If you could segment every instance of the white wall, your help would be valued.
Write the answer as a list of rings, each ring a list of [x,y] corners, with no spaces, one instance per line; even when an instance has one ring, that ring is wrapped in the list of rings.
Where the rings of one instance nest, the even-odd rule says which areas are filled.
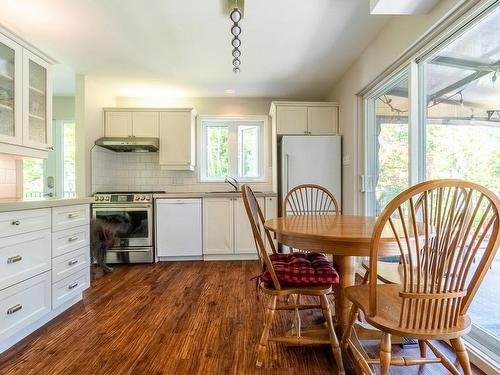
[[[343,137],[343,156],[348,156],[351,164],[343,166],[343,213],[350,214],[363,212],[362,194],[359,194],[359,175],[362,174],[363,158],[362,133],[358,119],[362,110],[358,106],[358,99],[356,94],[364,88],[380,74],[456,5],[458,1],[442,0],[429,14],[417,16],[404,16],[394,17],[375,38],[369,46],[344,74],[334,87],[327,100],[340,102],[340,132]]]
[[[78,196],[87,196],[91,194],[91,150],[94,145],[95,140],[103,136],[104,133],[102,108],[115,106],[116,102],[116,98],[112,91],[107,87],[102,85],[97,78],[89,76],[77,75],[76,80],[75,101],[76,143],[76,190]]]

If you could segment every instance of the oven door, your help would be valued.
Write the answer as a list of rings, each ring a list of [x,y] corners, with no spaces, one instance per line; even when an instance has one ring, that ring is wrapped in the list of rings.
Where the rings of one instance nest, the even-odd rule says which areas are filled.
[[[104,235],[114,238],[114,243],[110,246],[113,248],[142,247],[153,246],[152,229],[153,221],[151,205],[141,205],[137,204],[127,205],[123,204],[109,205],[94,205],[92,209],[92,216],[97,225],[102,226],[102,230],[107,233]]]

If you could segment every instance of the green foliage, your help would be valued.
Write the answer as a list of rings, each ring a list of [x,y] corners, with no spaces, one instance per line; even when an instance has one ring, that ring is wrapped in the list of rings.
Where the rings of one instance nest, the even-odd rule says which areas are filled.
[[[207,128],[207,160],[206,158],[207,166],[207,176],[212,177],[223,177],[228,175],[228,135],[229,131],[227,126],[211,126]]]

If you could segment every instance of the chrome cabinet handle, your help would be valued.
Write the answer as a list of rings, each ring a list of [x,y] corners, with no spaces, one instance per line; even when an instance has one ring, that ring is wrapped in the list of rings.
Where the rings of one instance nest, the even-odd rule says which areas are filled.
[[[68,286],[68,290],[69,288],[70,290],[76,288],[79,284],[76,282],[73,283]]]
[[[16,305],[11,307],[7,310],[7,314],[10,315],[11,315],[17,312],[23,308],[24,307],[20,304],[18,304]]]
[[[67,217],[70,219],[76,218],[80,215],[73,213],[69,213]]]
[[[74,259],[72,261],[71,259],[68,263],[69,266],[71,266],[78,263],[78,260]]]
[[[22,260],[22,256],[18,255],[11,257],[7,259],[7,263],[9,264],[18,262]]]
[[[79,239],[78,238],[77,236],[73,236],[68,238],[68,242],[73,242]]]
[[[19,226],[21,224],[19,220],[15,220],[11,222],[11,225],[15,226]]]

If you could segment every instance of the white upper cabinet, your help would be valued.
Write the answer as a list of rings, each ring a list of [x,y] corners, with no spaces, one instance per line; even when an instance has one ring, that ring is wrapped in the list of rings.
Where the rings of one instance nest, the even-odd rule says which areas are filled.
[[[22,145],[22,47],[4,36],[0,33],[0,142]]]
[[[25,49],[23,52],[23,86],[24,84],[23,93],[23,144],[27,146],[43,150],[51,149],[52,143],[52,84],[51,65],[42,59]]]
[[[139,111],[136,112],[132,112],[132,132],[133,136],[138,137],[159,138],[159,112]]]
[[[159,111],[137,110],[123,110],[107,108],[104,109],[105,133],[106,137],[136,137],[159,138]]]
[[[320,135],[331,135],[336,133],[337,129],[338,107],[308,107],[308,128],[309,134]]]
[[[162,169],[171,170],[194,170],[196,162],[195,157],[195,111],[192,109],[174,109],[160,112],[159,162]]]
[[[109,111],[105,110],[105,137],[133,137],[132,126],[132,112],[118,111]]]
[[[0,34],[0,140],[3,152],[31,157],[48,158],[48,150],[52,148],[52,66],[51,62],[25,48],[15,40],[3,34]]]
[[[273,119],[273,123],[276,128],[277,135],[332,135],[337,133],[338,129],[338,106],[336,103],[324,102],[273,102],[271,106],[270,115]]]
[[[291,106],[280,106],[276,108],[277,126],[277,134],[283,134],[302,135],[307,134],[308,115],[308,111],[307,107]]]

